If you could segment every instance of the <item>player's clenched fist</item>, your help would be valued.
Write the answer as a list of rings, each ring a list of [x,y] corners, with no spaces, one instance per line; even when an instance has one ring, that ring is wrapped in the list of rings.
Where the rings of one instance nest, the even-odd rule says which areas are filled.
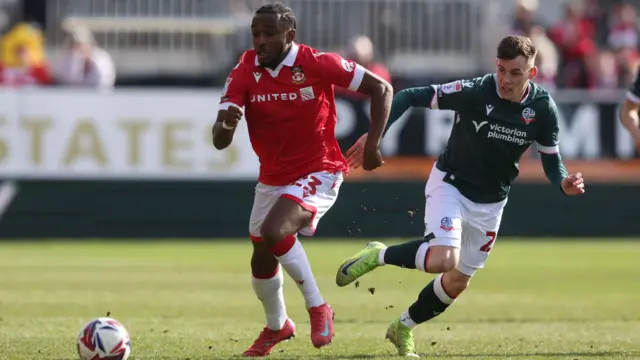
[[[234,131],[243,115],[242,109],[236,106],[229,106],[225,109],[221,109],[218,113],[218,117],[212,129],[212,141],[215,148],[219,150],[227,148],[232,142]]]
[[[234,106],[230,106],[227,110],[227,115],[223,122],[223,128],[230,129],[237,127],[237,126],[243,115],[243,110],[238,107]]]
[[[584,180],[581,173],[575,173],[577,174],[572,174],[566,177],[562,182],[562,189],[566,195],[577,195],[585,193],[584,184]]]
[[[369,171],[373,170],[383,165],[383,161],[382,156],[377,145],[373,144],[365,144],[363,159],[363,164],[362,166],[364,170]]]
[[[363,166],[363,169],[368,171],[373,170],[381,166],[384,162],[378,147],[374,144],[369,144],[367,141],[369,135],[365,133],[358,140],[347,152],[347,162],[350,168],[355,169]]]

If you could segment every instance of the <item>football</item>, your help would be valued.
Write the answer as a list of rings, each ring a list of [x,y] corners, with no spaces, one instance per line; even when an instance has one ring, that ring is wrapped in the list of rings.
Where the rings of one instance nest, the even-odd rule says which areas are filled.
[[[125,360],[131,355],[131,344],[128,332],[122,324],[113,318],[106,317],[102,317],[93,320],[83,327],[78,335],[77,342],[77,348],[80,360]]]

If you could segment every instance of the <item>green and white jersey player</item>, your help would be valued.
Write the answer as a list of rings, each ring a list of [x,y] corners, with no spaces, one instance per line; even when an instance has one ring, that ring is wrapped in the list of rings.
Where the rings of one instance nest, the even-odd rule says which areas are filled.
[[[344,286],[380,266],[391,265],[418,270],[439,275],[421,291],[416,301],[388,327],[386,336],[396,347],[400,355],[416,356],[412,331],[415,326],[431,319],[446,310],[467,287],[473,274],[484,265],[496,239],[510,187],[518,174],[518,161],[531,144],[537,143],[546,177],[566,195],[584,194],[584,182],[580,172],[569,176],[559,154],[558,110],[549,93],[531,81],[537,72],[534,62],[537,51],[527,37],[510,36],[503,39],[497,49],[496,73],[473,79],[457,81],[447,84],[405,89],[394,97],[388,125],[392,125],[409,107],[455,110],[455,121],[446,147],[431,171],[426,187],[425,233],[423,239],[388,247],[378,242],[370,243],[362,250],[342,263],[337,272],[336,281],[339,286]],[[361,165],[366,134],[347,152],[349,164],[355,168]]]

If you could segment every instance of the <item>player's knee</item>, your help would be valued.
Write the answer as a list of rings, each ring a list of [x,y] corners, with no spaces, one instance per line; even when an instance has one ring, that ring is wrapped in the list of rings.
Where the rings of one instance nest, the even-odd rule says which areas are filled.
[[[253,245],[252,262],[254,258],[257,261],[265,260],[269,260],[273,258],[273,254],[270,252],[268,247],[266,243],[262,241],[260,242],[253,242]]]
[[[261,231],[261,237],[268,247],[272,247],[280,240],[287,236],[287,234],[285,234],[281,225],[274,221],[266,221],[262,224]]]
[[[456,259],[449,257],[437,258],[429,258],[428,266],[427,270],[431,273],[445,273],[454,269],[457,264]]]
[[[281,198],[275,204],[261,225],[261,235],[264,242],[270,247],[272,247],[282,240],[292,235],[295,235],[302,226],[308,219],[310,213],[304,211],[299,204],[287,199]]]
[[[455,269],[458,263],[459,253],[458,249],[453,247],[445,246],[432,246],[429,250],[429,256],[426,262],[426,270],[430,273],[445,273]]]

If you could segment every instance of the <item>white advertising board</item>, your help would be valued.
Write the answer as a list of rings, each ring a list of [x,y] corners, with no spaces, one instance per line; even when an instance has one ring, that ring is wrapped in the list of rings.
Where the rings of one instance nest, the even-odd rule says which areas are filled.
[[[216,117],[220,91],[170,90],[119,90],[112,93],[99,93],[81,90],[39,90],[0,90],[0,172],[2,177],[34,178],[59,178],[134,179],[138,178],[169,179],[216,179],[257,178],[259,163],[250,144],[245,121],[241,122],[231,146],[223,151],[216,150],[211,143],[211,129]]]

